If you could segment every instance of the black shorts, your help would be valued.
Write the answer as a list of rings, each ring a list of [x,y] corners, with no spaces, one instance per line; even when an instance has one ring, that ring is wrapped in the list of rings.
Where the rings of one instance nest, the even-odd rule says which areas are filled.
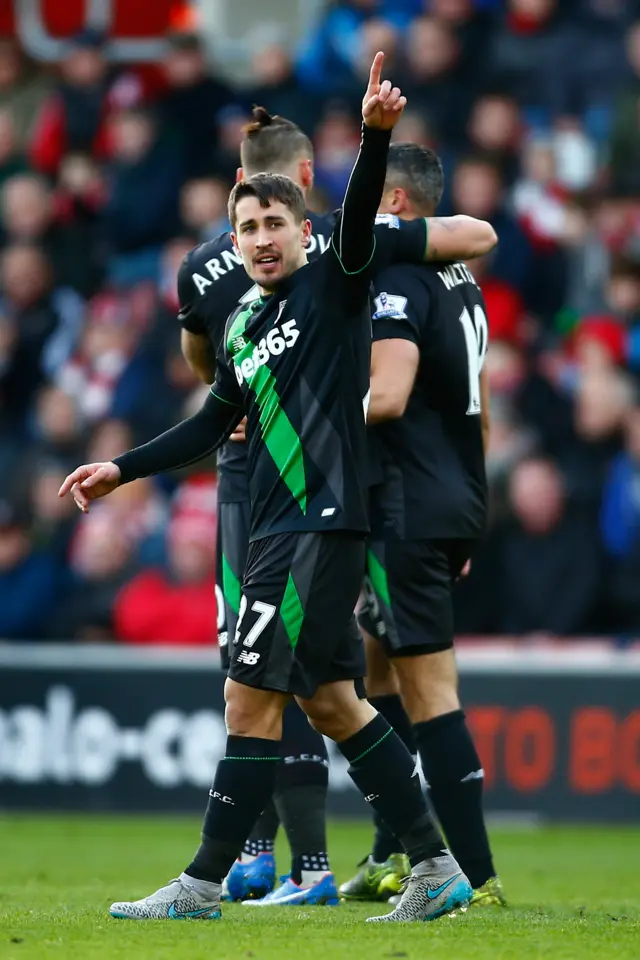
[[[248,686],[290,693],[303,698],[310,698],[321,684],[342,680],[357,680],[365,674],[364,651],[354,612],[360,589],[365,557],[365,540],[360,536],[342,532],[328,533],[282,533],[250,543],[243,587],[243,594],[235,637],[229,647],[231,654],[229,677]]]
[[[452,593],[455,582],[472,552],[475,540],[447,540],[375,541],[368,543],[364,599],[357,618],[360,626],[380,642],[389,657],[411,656],[442,651],[453,647],[454,630]]]
[[[229,663],[229,637],[232,641],[235,633],[242,593],[242,586],[249,544],[250,505],[249,501],[218,504],[216,583],[218,641],[222,668],[228,671]]]

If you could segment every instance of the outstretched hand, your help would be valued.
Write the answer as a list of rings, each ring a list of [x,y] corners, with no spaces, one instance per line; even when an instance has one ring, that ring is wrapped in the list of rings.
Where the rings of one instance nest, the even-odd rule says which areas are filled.
[[[368,88],[363,99],[362,114],[365,125],[371,128],[382,130],[391,130],[396,125],[406,105],[407,100],[398,87],[393,87],[388,79],[381,83],[381,76],[384,59],[384,53],[378,52],[373,61],[370,72]]]
[[[116,489],[120,482],[121,474],[119,467],[114,462],[103,462],[83,465],[67,476],[60,488],[58,495],[62,498],[70,491],[78,508],[84,513],[88,513],[90,501],[104,496]]]

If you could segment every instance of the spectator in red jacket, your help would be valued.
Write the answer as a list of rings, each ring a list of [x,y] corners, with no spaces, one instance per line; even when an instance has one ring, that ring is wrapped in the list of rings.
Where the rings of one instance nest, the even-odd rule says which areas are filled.
[[[114,612],[115,633],[119,640],[129,643],[195,646],[212,645],[216,638],[216,611],[214,570],[215,518],[215,488],[210,478],[189,480],[178,493],[178,504],[168,530],[168,570],[147,569],[134,578],[116,597]]]

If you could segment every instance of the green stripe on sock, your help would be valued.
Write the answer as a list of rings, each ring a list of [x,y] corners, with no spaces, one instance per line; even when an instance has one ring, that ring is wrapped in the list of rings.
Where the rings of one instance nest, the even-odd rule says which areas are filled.
[[[254,761],[278,761],[282,758],[280,756],[272,757],[264,757],[234,756],[226,756],[223,758],[227,760]]]
[[[359,761],[377,747],[381,743],[391,734],[393,733],[393,729],[390,727],[383,736],[379,738],[376,742],[351,761],[352,765]]]

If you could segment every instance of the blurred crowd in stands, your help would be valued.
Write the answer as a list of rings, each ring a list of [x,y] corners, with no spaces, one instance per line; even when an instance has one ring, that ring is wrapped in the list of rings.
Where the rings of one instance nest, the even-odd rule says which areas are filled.
[[[316,155],[315,209],[339,206],[359,141],[359,103],[372,53],[385,49],[388,73],[401,82],[410,102],[395,136],[437,148],[448,176],[441,214],[460,212],[491,220],[501,240],[494,254],[470,265],[486,296],[491,335],[487,366],[492,396],[488,468],[492,490],[491,525],[485,545],[458,591],[458,631],[475,634],[614,634],[624,641],[640,628],[640,3],[626,0],[339,0],[328,5],[297,51],[271,46],[254,55],[252,87],[234,90],[208,59],[196,33],[175,33],[157,70],[112,69],[100,35],[87,30],[69,43],[68,54],[53,71],[29,62],[12,38],[0,39],[0,638],[205,644],[215,642],[214,554],[216,489],[213,465],[126,486],[81,519],[71,500],[59,501],[56,490],[68,470],[84,460],[104,460],[158,433],[198,408],[204,393],[180,355],[174,276],[187,249],[227,228],[226,200],[238,163],[238,144],[252,102],[293,119],[313,137]]]

